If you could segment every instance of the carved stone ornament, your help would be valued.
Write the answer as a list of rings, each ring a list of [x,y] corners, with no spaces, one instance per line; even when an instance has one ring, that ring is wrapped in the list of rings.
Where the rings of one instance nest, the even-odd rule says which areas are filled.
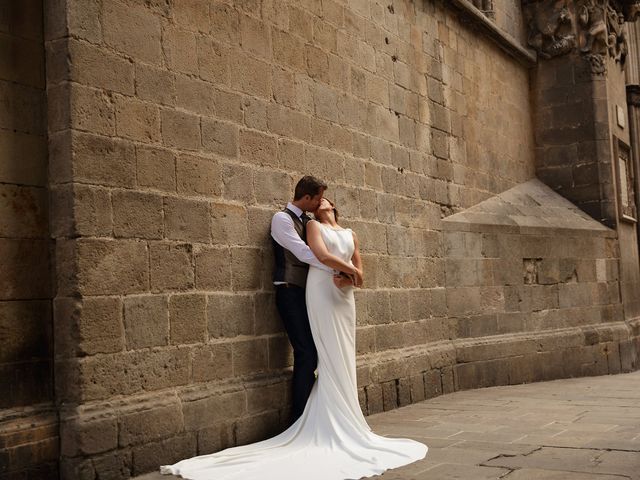
[[[528,44],[534,48],[542,58],[549,58],[569,53],[576,45],[576,38],[573,32],[573,17],[566,2],[560,2],[553,0],[530,1],[526,2],[524,13],[528,28]]]
[[[627,44],[623,27],[626,18],[632,20],[640,14],[640,0],[523,0],[525,18],[528,26],[528,43],[545,59],[569,53],[577,48],[589,63],[592,74],[606,74],[607,55],[623,66],[627,53]]]
[[[624,16],[613,7],[608,0],[581,0],[579,7],[578,23],[580,39],[581,52],[587,55],[595,73],[605,73],[601,66],[606,65],[605,58],[606,54],[623,64],[627,53],[626,39],[623,30]]]
[[[629,22],[633,22],[637,20],[640,16],[640,0],[628,0],[623,2],[623,12],[625,21]]]

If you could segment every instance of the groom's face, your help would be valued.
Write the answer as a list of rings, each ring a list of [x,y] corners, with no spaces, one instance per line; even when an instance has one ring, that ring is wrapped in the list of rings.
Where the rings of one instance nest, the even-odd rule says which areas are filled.
[[[316,211],[320,204],[322,200],[323,196],[323,191],[312,197],[310,195],[304,196],[307,200],[304,210],[312,212]]]

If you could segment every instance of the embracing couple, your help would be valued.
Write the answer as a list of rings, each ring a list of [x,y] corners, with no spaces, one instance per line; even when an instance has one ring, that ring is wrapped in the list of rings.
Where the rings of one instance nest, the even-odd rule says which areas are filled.
[[[328,185],[316,178],[306,175],[296,185],[293,199],[284,210],[273,215],[271,229],[275,258],[274,283],[276,291],[276,304],[294,351],[292,425],[284,432],[267,440],[181,461],[174,465],[161,467],[161,473],[175,474],[191,480],[272,480],[343,480],[367,477],[419,460],[427,454],[427,448],[424,444],[408,439],[385,438],[372,432],[361,411],[357,395],[355,342],[356,332],[356,315],[353,289],[362,285],[363,275],[357,237],[353,230],[339,227],[337,210],[332,202],[322,197]],[[315,219],[311,219],[305,212],[313,212]]]

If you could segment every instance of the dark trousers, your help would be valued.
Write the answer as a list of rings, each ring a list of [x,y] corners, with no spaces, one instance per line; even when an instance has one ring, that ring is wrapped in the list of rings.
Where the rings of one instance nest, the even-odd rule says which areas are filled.
[[[315,381],[315,370],[317,366],[317,353],[310,328],[305,299],[305,289],[295,286],[276,286],[276,305],[292,346],[294,355],[294,361],[292,383],[292,422],[298,419],[302,414]]]

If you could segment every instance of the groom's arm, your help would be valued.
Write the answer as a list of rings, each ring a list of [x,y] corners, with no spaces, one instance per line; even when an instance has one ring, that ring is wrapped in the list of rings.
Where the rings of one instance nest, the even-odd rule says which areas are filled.
[[[326,271],[333,272],[333,270],[318,260],[309,247],[300,237],[295,230],[294,224],[290,216],[285,213],[279,212],[273,216],[271,224],[271,237],[280,245],[291,252],[298,260]]]

